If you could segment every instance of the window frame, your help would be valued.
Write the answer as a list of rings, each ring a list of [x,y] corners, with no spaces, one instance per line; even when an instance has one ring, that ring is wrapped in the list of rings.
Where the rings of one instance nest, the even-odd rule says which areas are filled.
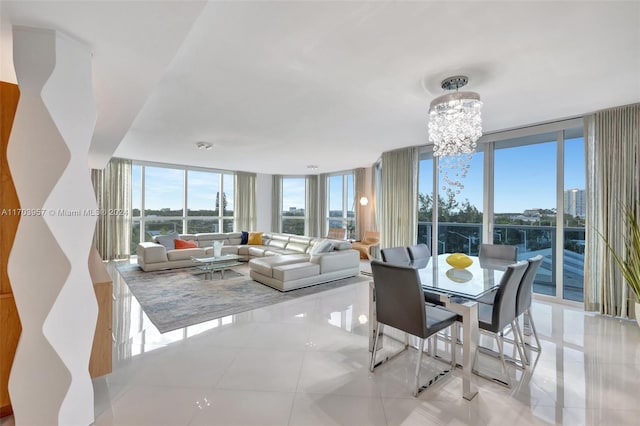
[[[209,216],[192,216],[188,214],[188,179],[189,171],[204,172],[218,174],[220,194],[224,193],[225,184],[227,188],[229,184],[225,182],[230,179],[232,188],[235,194],[235,172],[226,170],[187,166],[162,163],[132,160],[132,167],[141,167],[140,190],[140,216],[132,216],[132,232],[137,224],[139,228],[139,242],[151,241],[151,236],[148,236],[145,230],[148,222],[167,222],[179,220],[182,221],[182,234],[191,233],[188,226],[188,220],[210,220],[217,223],[219,232],[230,232],[225,230],[224,225],[230,221],[234,224],[233,210],[231,215],[224,215],[224,210],[221,205],[217,215]],[[145,200],[146,178],[145,167],[160,168],[178,170],[182,171],[183,181],[183,199],[182,208],[183,212],[182,216],[172,216],[148,218],[145,212]]]

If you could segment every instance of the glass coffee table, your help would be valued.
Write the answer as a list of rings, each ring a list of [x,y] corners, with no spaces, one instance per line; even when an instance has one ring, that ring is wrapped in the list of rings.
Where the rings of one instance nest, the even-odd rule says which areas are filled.
[[[241,257],[234,254],[228,254],[226,255],[207,257],[192,257],[192,259],[196,264],[196,268],[204,272],[205,279],[213,279],[213,273],[219,271],[221,274],[221,279],[224,279],[224,271],[241,264],[240,261]]]

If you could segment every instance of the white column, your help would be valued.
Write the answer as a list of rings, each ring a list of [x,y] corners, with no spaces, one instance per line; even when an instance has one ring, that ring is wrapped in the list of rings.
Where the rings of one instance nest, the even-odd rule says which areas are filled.
[[[15,70],[21,94],[7,151],[8,162],[23,212],[8,263],[8,270],[22,326],[22,331],[10,377],[9,390],[17,424],[90,424],[94,421],[93,390],[88,368],[97,315],[97,305],[88,269],[88,261],[96,219],[92,214],[96,206],[88,164],[88,152],[96,120],[96,113],[92,84],[91,53],[86,45],[56,31],[14,26],[13,34]]]

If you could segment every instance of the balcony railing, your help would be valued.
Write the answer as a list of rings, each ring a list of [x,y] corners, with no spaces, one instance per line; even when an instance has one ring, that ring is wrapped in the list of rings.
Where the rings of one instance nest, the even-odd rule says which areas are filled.
[[[494,224],[493,239],[493,244],[505,244],[518,246],[518,259],[526,259],[540,254],[544,256],[544,260],[536,276],[534,283],[534,292],[549,295],[555,295],[556,279],[555,273],[556,251],[556,228],[551,226],[541,226]],[[569,300],[578,301],[583,301],[584,271],[584,252],[585,230],[581,227],[564,227],[563,272],[563,282],[562,297]],[[482,239],[483,224],[473,223],[457,223],[439,222],[437,254],[458,252],[477,257]],[[417,241],[431,245],[433,228],[431,222],[419,222]]]

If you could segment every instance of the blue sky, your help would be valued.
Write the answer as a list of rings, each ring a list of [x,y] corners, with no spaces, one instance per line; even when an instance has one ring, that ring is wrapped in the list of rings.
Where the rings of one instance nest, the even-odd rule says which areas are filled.
[[[542,208],[556,208],[555,190],[556,186],[556,142],[550,142],[513,148],[497,149],[495,153],[494,194],[494,209],[496,213],[505,213],[522,212],[527,209]],[[565,140],[565,189],[585,189],[585,168],[583,138]],[[455,198],[460,201],[467,199],[481,211],[483,210],[483,152],[478,152],[473,155],[467,177],[462,182],[465,188]],[[420,193],[431,192],[432,180],[432,170],[429,161],[423,161],[419,181]],[[443,194],[441,181],[440,188],[441,194]]]

